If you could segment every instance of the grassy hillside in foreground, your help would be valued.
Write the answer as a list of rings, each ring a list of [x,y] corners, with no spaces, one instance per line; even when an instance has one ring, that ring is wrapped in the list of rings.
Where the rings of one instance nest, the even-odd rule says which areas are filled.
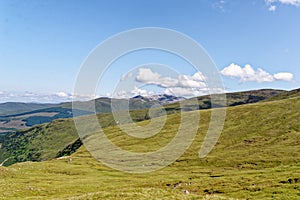
[[[0,167],[0,199],[22,199],[26,198],[37,199],[296,199],[300,198],[300,129],[299,118],[300,98],[294,98],[277,101],[237,106],[228,108],[225,126],[220,139],[211,153],[204,159],[198,159],[198,152],[207,129],[211,110],[195,111],[201,114],[200,128],[192,145],[176,162],[158,171],[145,174],[130,174],[116,171],[105,166],[93,159],[83,147],[69,157],[37,163],[28,162],[16,164],[6,168]],[[169,142],[178,126],[179,119],[178,114],[168,115],[168,122],[160,133],[148,139],[136,139],[125,134],[117,127],[107,127],[105,131],[110,139],[116,144],[127,150],[134,150],[139,152],[155,150]],[[187,196],[181,190],[187,190],[191,193]],[[148,121],[142,121],[139,125],[146,125]],[[182,184],[174,189],[175,183]]]

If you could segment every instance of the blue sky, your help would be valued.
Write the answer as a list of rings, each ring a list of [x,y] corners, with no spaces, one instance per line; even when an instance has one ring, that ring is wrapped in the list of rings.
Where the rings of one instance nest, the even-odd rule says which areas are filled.
[[[237,91],[264,88],[293,89],[299,87],[300,62],[299,58],[300,46],[300,0],[191,0],[187,1],[165,0],[101,0],[97,1],[61,0],[42,1],[38,0],[0,0],[0,102],[11,101],[27,101],[54,102],[70,100],[76,78],[82,63],[96,46],[111,36],[130,29],[145,27],[160,27],[176,30],[191,37],[204,47],[215,63],[219,71],[227,91]],[[121,58],[103,77],[96,95],[109,95],[114,90],[113,86],[127,73],[134,67],[148,63],[166,63],[193,81],[194,70],[181,60],[163,53],[147,51],[130,55],[126,58]],[[165,92],[166,88],[159,87],[159,83],[154,83],[146,89],[156,92]],[[147,80],[140,80],[147,84]],[[145,93],[145,88],[140,91]]]

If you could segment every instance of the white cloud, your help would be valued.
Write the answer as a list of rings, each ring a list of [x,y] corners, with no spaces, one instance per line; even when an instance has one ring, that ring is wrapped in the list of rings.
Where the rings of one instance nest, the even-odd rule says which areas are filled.
[[[279,0],[277,1],[283,4],[291,5],[296,6],[300,6],[300,0]]]
[[[177,96],[190,96],[194,95],[193,91],[189,90],[189,88],[175,87],[171,88],[166,88],[164,92],[165,94]]]
[[[271,5],[268,10],[271,11],[276,11],[276,6],[275,5]]]
[[[209,93],[209,91],[205,88],[198,89],[196,88],[177,87],[169,87],[171,88],[166,88],[164,92],[165,94],[177,96],[188,96],[186,97],[193,96],[199,96],[204,95]]]
[[[200,88],[206,87],[206,83],[205,82],[194,79],[193,76],[185,75],[179,75],[178,78],[178,84],[174,86],[186,87],[191,88],[191,87],[193,88],[197,88],[202,87]]]
[[[196,72],[193,76],[192,74],[192,78],[195,80],[199,81],[203,81],[203,82],[207,79],[203,74],[202,72]]]
[[[218,9],[222,12],[225,12],[225,7],[224,7],[226,3],[225,0],[220,0],[216,1],[214,4],[213,2],[213,7]]]
[[[64,92],[50,93],[38,93],[25,91],[20,92],[16,91],[3,91],[1,92],[0,93],[0,102],[28,102],[47,103],[51,103],[70,102],[74,98],[79,101],[84,101],[94,99],[100,97],[96,95],[75,95],[68,93]]]
[[[155,85],[162,88],[165,88],[165,93],[168,94],[172,94],[178,96],[198,96],[204,94],[208,94],[207,87],[205,80],[207,79],[201,72],[197,72],[192,75],[179,75],[175,78],[164,76],[163,75],[156,72],[154,72],[149,68],[140,68],[136,77],[136,81],[147,84]]]
[[[64,92],[60,92],[56,93],[57,96],[63,98],[68,98],[72,95],[70,95]]]
[[[133,75],[131,72],[123,75],[122,74],[121,81],[127,80],[125,79],[130,78],[133,76]]]
[[[138,76],[137,74],[136,80],[142,82],[154,82],[158,81],[161,77],[162,76],[158,73],[154,72],[150,69],[148,68],[140,68],[138,71]]]
[[[154,95],[154,92],[153,91],[149,91],[142,89],[139,88],[135,86],[133,90],[131,92],[132,96],[138,96],[136,95],[146,96],[144,97]]]
[[[282,72],[274,74],[274,78],[277,80],[288,81],[292,81],[293,79],[293,75],[294,74],[285,72]]]
[[[161,88],[165,88],[165,93],[170,94],[175,91],[176,91],[177,96],[194,96],[199,93],[197,92],[199,89],[206,88],[206,84],[205,82],[206,78],[201,72],[197,72],[192,75],[179,75],[176,77],[163,76],[162,74],[155,72],[150,68],[139,68],[135,80],[138,82],[146,84],[153,85],[157,86]],[[151,91],[149,92],[135,87],[130,93],[120,92],[116,95],[119,97],[128,97],[130,94],[134,96],[138,95],[147,96],[155,94]]]
[[[247,82],[251,81],[256,82],[272,82],[278,80],[287,81],[291,81],[293,78],[293,74],[289,73],[279,73],[272,75],[260,68],[256,70],[253,69],[251,65],[247,64],[243,67],[243,68],[236,64],[232,63],[232,64],[222,70],[221,73],[224,76],[228,76],[228,77],[240,79],[241,82]]]
[[[162,77],[162,75],[156,72],[153,72],[151,69],[147,68],[141,68],[138,70],[138,74],[136,77],[136,81],[144,83],[149,84],[157,85],[161,87],[172,87],[177,85],[178,84],[178,80],[175,79],[170,77]]]
[[[55,94],[42,94],[25,91],[25,92],[6,91],[3,91],[0,95],[1,102],[31,102],[50,103],[55,103],[63,101],[67,101],[66,100],[65,98],[61,98]]]
[[[274,78],[268,73],[265,71],[259,68],[255,71],[249,64],[245,65],[243,68],[233,63],[232,64],[222,70],[221,73],[224,76],[228,76],[234,78],[238,78],[243,82],[251,81],[260,82],[269,82],[273,81]]]
[[[270,7],[268,9],[269,11],[273,11],[274,12],[277,8],[277,6],[275,6],[281,4],[285,5],[289,5],[299,7],[300,5],[300,0],[265,0],[266,4]]]
[[[274,77],[272,75],[265,71],[260,68],[259,67],[255,74],[255,76],[249,78],[248,81],[264,82],[272,82],[274,81]]]
[[[164,92],[166,94],[177,96],[183,96],[187,97],[200,96],[210,94],[224,93],[227,92],[223,89],[219,88],[211,88],[209,89],[205,87],[206,88],[192,88],[176,87],[172,87],[170,88],[166,88]]]
[[[189,75],[180,75],[179,74],[177,78],[167,77],[168,76],[163,77],[160,73],[154,72],[150,69],[148,68],[140,68],[137,75],[136,80],[137,81],[142,83],[156,85],[163,88],[174,87],[206,87],[205,81],[205,77],[201,72],[197,72],[191,76]]]
[[[227,76],[234,78],[238,78],[242,77],[244,73],[241,67],[233,63],[232,64],[222,70],[221,73],[222,75]]]
[[[114,93],[113,93],[111,97],[114,98],[128,98],[130,94],[126,91],[122,90]]]
[[[116,98],[123,98],[125,99],[140,95],[145,97],[154,95],[155,93],[153,91],[149,91],[145,89],[137,88],[139,87],[135,86],[134,87],[131,91],[123,90],[115,91],[112,95],[111,97]]]

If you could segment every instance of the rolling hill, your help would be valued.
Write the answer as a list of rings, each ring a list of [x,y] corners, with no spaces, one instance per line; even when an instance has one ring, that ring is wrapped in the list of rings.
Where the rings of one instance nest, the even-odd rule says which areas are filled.
[[[289,91],[285,91],[278,94],[270,98],[266,99],[266,101],[271,101],[284,99],[293,98],[298,98],[300,95],[300,88],[297,89],[296,89]]]
[[[56,104],[45,104],[31,103],[13,102],[8,102],[4,103],[0,103],[0,116],[2,116],[18,114],[32,111],[42,109],[56,106]]]
[[[51,108],[46,108],[27,112],[18,114],[8,115],[0,117],[0,134],[5,134],[19,130],[31,127],[35,125],[40,124],[48,123],[56,119],[71,118],[73,117],[73,110],[69,108],[57,107],[49,107]],[[79,110],[75,110],[78,116],[91,114],[91,112]]]
[[[256,103],[260,101],[265,101],[280,94],[285,91],[281,90],[269,89],[261,89],[259,90],[253,90],[240,92],[226,93],[226,102],[227,106],[234,106],[253,103]],[[185,100],[183,100],[187,102],[184,104],[188,104],[189,100],[193,102],[196,98],[197,99],[199,104],[199,110],[204,109],[208,109],[212,107],[211,102],[211,96],[209,95],[205,95],[203,96],[197,97]],[[165,105],[166,110],[171,113],[174,109],[175,112],[180,109],[180,104],[177,102]],[[216,100],[217,99],[219,95],[215,95]],[[214,105],[214,107],[218,107],[218,105]]]
[[[34,125],[48,123],[56,119],[63,118],[69,118],[73,117],[72,102],[66,102],[68,103],[54,104],[41,104],[19,103],[8,103],[0,104],[0,112],[8,113],[0,117],[0,135],[6,134],[34,126]],[[76,116],[85,115],[89,114],[94,113],[93,108],[95,104],[95,111],[98,113],[108,113],[112,112],[112,101],[114,111],[127,110],[134,110],[138,109],[149,108],[158,103],[162,104],[170,102],[174,102],[183,99],[170,95],[164,95],[153,98],[139,97],[137,96],[133,98],[127,99],[115,99],[102,97],[91,101],[83,102],[78,102],[82,108],[83,106],[85,110],[76,110]]]
[[[173,163],[158,171],[144,174],[130,174],[113,170],[98,162],[82,147],[70,156],[48,161],[34,163],[30,162],[18,163],[6,168],[0,166],[0,198],[9,199],[33,198],[46,199],[52,198],[67,199],[153,199],[161,198],[166,199],[299,199],[300,179],[300,128],[299,119],[300,97],[289,98],[265,102],[228,107],[225,125],[221,137],[211,153],[206,157],[200,160],[198,153],[207,130],[211,112],[210,109],[183,113],[192,117],[194,112],[200,112],[201,117],[198,132],[192,144],[182,156]],[[145,139],[140,139],[129,136],[112,123],[110,114],[102,114],[99,118],[109,139],[118,146],[129,151],[145,152],[154,151],[164,146],[174,137],[180,121],[179,113],[167,115],[167,122],[163,129],[155,136]],[[46,150],[52,148],[54,143],[70,135],[70,141],[77,141],[71,119],[53,121],[49,124],[38,126],[13,136],[16,140],[22,138],[20,142],[32,135],[29,143],[35,152],[40,152],[33,148],[35,143],[44,148],[43,156],[37,155],[44,158]],[[145,116],[144,110],[131,111],[136,118]],[[147,125],[149,121],[138,121],[138,125],[143,126]],[[62,143],[60,148],[71,147]],[[54,158],[58,148],[51,154]],[[1,151],[7,148],[2,144]]]
[[[9,133],[39,124],[48,123],[59,118],[69,118],[73,116],[72,109],[72,102],[65,102],[67,103],[55,104],[39,104],[17,103],[12,103],[0,104],[0,111],[3,111],[7,110],[7,113],[15,113],[0,116],[0,135]],[[112,101],[113,103],[113,111],[128,110],[135,110],[149,108],[158,104],[163,105],[168,113],[173,113],[177,112],[181,109],[180,106],[179,101],[185,101],[184,105],[189,103],[186,103],[195,99],[186,99],[165,94],[163,95],[156,95],[148,97],[144,97],[139,95],[129,99],[115,99],[103,97],[91,101],[83,102],[78,102],[79,106],[84,108],[84,110],[77,110],[77,115],[86,115],[94,112],[94,104],[96,113],[108,113],[112,112]],[[232,106],[257,102],[269,99],[278,95],[285,91],[279,90],[263,89],[261,90],[247,91],[243,92],[227,93],[227,106]],[[210,95],[197,97],[199,104],[199,109],[206,109],[211,108]],[[23,109],[29,111],[17,113]],[[41,109],[31,110],[38,107],[42,107]],[[189,108],[184,109],[189,111]],[[289,93],[286,90],[285,93]]]

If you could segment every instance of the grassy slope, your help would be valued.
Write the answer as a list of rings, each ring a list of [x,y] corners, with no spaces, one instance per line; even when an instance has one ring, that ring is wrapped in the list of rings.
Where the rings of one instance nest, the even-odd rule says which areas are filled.
[[[59,119],[50,123],[41,125],[35,126],[26,130],[17,131],[16,133],[7,134],[0,138],[0,142],[1,146],[0,151],[0,163],[6,159],[11,158],[5,162],[4,165],[7,166],[16,162],[33,161],[39,161],[51,159],[55,158],[61,150],[76,141],[78,137],[78,135],[75,129],[74,123],[72,119]],[[99,121],[103,127],[111,126],[116,124],[111,113],[105,114],[98,114]],[[147,109],[141,110],[131,111],[131,114],[133,121],[140,121],[144,120],[147,115]]]
[[[57,120],[48,124],[37,126],[23,131],[19,131],[15,133],[3,136],[2,141],[2,146],[0,150],[0,161],[3,161],[7,158],[11,158],[5,162],[5,165],[9,165],[16,162],[22,162],[30,160],[35,161],[39,161],[49,159],[53,159],[59,150],[63,149],[65,145],[77,139],[77,134],[73,122],[70,120]]]
[[[240,92],[228,93],[226,94],[227,98],[227,104],[228,106],[243,105],[241,104],[255,103],[263,100],[266,99],[273,98],[271,97],[276,96],[281,93],[285,91],[282,90],[266,89],[262,89],[260,90],[256,90]]]
[[[240,92],[226,93],[226,100],[227,106],[234,106],[252,103],[258,103],[256,102],[267,100],[278,95],[283,92],[285,92],[282,90],[266,89],[263,89],[259,90],[253,90]],[[196,97],[199,103],[199,109],[206,109],[211,108],[210,97],[210,95],[206,95],[204,96]],[[170,112],[173,110],[179,109],[181,105],[177,102],[175,103],[169,104],[165,106],[169,111]],[[193,102],[194,98],[185,100],[187,102],[186,105],[191,99]],[[277,100],[280,98],[276,99]]]
[[[300,96],[300,88],[298,89],[293,90],[289,91],[286,91],[282,92],[277,95],[266,100],[267,101],[271,101],[285,99],[292,98],[296,98]]]
[[[52,198],[67,199],[176,199],[300,199],[300,193],[300,129],[299,118],[300,98],[293,98],[284,100],[232,107],[228,108],[224,130],[216,147],[206,158],[200,160],[197,156],[206,131],[210,114],[209,110],[200,111],[201,119],[199,131],[191,147],[176,162],[161,170],[146,174],[129,174],[116,171],[106,167],[94,160],[83,147],[69,158],[38,163],[19,163],[6,168],[0,168],[0,198],[17,198],[21,199],[25,197],[47,199]],[[109,127],[105,129],[109,138],[115,143],[128,150],[147,151],[157,149],[166,144],[173,136],[178,124],[178,114],[168,116],[167,126],[156,136],[144,140],[132,138],[123,133],[116,127]],[[184,183],[179,187],[172,190],[172,184],[180,182]],[[182,189],[190,190],[191,195],[183,194]],[[140,122],[141,126],[149,122]],[[191,181],[193,185],[185,185]]]

